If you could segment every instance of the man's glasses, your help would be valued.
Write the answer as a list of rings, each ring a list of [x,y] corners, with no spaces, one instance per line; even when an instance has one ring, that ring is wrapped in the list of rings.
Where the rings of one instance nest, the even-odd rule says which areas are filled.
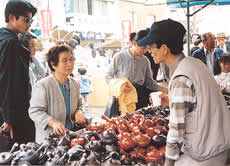
[[[33,19],[25,16],[23,16],[24,18],[24,22],[27,23],[31,23],[32,25]]]

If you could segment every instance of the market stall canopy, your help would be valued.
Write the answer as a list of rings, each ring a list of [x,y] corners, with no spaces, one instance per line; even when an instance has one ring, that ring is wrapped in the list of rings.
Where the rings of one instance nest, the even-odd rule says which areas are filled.
[[[74,31],[76,30],[74,26],[68,25],[62,24],[64,25],[59,26],[61,25],[57,25],[53,27],[52,31],[51,35],[52,33],[52,37],[55,42],[58,40],[69,40],[72,36]]]
[[[179,8],[183,7],[183,8],[187,7],[187,0],[167,0],[167,5],[170,7]],[[208,4],[211,0],[189,0],[189,6],[204,5]],[[230,0],[215,0],[210,4],[213,5],[228,5],[230,4]]]
[[[121,41],[119,40],[114,40],[116,39],[106,42],[99,47],[104,48],[109,48],[107,49],[112,48],[110,49],[114,48],[119,49],[121,48]]]
[[[58,29],[59,30],[56,30],[52,32],[52,36],[53,40],[57,41],[58,40],[68,40],[72,37],[73,33],[74,32],[70,32],[66,30],[62,30]]]
[[[180,8],[187,8],[187,14],[186,12],[187,22],[187,52],[188,50],[187,54],[189,57],[190,53],[190,30],[189,32],[190,26],[190,17],[194,15],[209,5],[230,5],[230,0],[167,0],[167,4],[169,7]],[[191,15],[190,12],[190,6],[195,6],[197,5],[202,5],[199,10],[194,11]]]

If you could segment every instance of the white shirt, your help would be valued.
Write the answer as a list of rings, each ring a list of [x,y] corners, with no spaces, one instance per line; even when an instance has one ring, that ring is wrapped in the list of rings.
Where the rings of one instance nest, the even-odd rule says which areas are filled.
[[[212,53],[204,47],[204,51],[206,56],[206,62],[208,67],[212,74],[214,74],[214,54]]]

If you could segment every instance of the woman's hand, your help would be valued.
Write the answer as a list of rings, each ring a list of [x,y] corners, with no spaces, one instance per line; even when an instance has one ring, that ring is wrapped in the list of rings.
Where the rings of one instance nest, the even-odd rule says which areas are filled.
[[[227,87],[228,86],[225,86],[221,85],[220,88],[221,92],[224,93],[226,91]]]
[[[66,128],[65,127],[61,122],[55,119],[51,119],[48,124],[48,126],[52,127],[53,129],[53,133],[56,135],[62,136],[65,135]]]
[[[75,117],[75,123],[82,124],[86,124],[86,119],[83,113],[79,110],[77,112],[76,110]]]
[[[8,123],[4,122],[1,127],[4,132],[10,132],[10,136],[12,140],[13,138],[13,127]]]
[[[159,96],[161,99],[161,106],[165,107],[169,107],[169,99],[167,94],[165,93],[164,93]]]

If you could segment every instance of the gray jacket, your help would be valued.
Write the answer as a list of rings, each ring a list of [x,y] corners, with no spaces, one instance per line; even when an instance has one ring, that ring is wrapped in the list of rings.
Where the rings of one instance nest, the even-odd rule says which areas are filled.
[[[116,54],[114,56],[105,75],[105,79],[107,83],[109,83],[111,79],[118,78],[126,78],[133,84],[137,84],[141,86],[143,86],[153,91],[157,91],[158,87],[159,87],[157,83],[153,78],[151,69],[150,62],[147,57],[143,55],[134,57],[131,55],[128,49],[124,50],[123,50]]]
[[[230,147],[230,135],[229,128],[230,114],[223,96],[220,91],[213,76],[209,70],[201,61],[196,59],[192,57],[186,57],[181,60],[176,69],[169,83],[169,96],[172,88],[171,85],[171,81],[178,76],[182,75],[188,77],[193,83],[195,89],[195,93],[197,100],[197,105],[191,112],[186,115],[185,120],[185,126],[184,143],[182,149],[183,152],[188,155],[194,159],[201,161],[205,160],[217,155],[226,150]]]
[[[44,139],[46,137],[52,132],[52,128],[48,126],[48,122],[53,118],[65,124],[66,116],[66,107],[63,95],[61,90],[53,74],[39,81],[33,88],[32,92],[32,96],[30,102],[29,114],[30,118],[34,121],[36,129],[36,141],[37,143],[41,143]],[[74,116],[76,111],[78,110],[82,110],[82,101],[80,95],[80,86],[79,82],[78,82],[71,77],[68,77],[70,86],[70,112],[72,123],[74,122]]]

